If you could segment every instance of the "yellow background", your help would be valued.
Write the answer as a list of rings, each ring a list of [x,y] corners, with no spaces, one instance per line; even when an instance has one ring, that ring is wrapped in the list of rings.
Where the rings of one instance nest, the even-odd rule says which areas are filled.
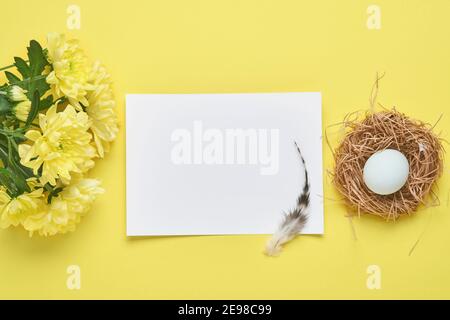
[[[44,45],[47,31],[57,31],[78,38],[90,58],[99,59],[107,66],[114,79],[121,127],[120,135],[105,160],[99,161],[91,175],[102,179],[107,193],[101,196],[75,233],[48,239],[36,237],[30,239],[23,230],[0,230],[0,298],[213,298],[297,299],[302,298],[450,298],[450,218],[448,214],[449,174],[447,169],[439,183],[440,207],[425,210],[395,223],[387,223],[377,218],[363,217],[353,221],[357,236],[355,241],[345,208],[331,200],[339,197],[325,177],[325,225],[325,236],[303,236],[290,243],[279,258],[268,258],[261,253],[267,236],[213,236],[163,237],[127,239],[125,232],[125,161],[124,94],[130,93],[278,92],[289,91],[322,91],[324,126],[338,122],[349,112],[367,108],[370,90],[377,71],[387,73],[381,84],[379,101],[425,121],[434,122],[443,112],[444,116],[438,127],[444,138],[448,138],[450,93],[450,0],[380,0],[381,30],[369,30],[366,25],[370,1],[229,0],[75,1],[2,1],[0,65],[10,64],[14,55],[24,56],[28,40],[35,38]],[[81,267],[81,290],[68,290],[66,268],[73,264]],[[368,265],[378,265],[381,270],[381,290],[369,290],[366,285]],[[81,30],[67,30],[68,4],[77,4],[81,10]],[[332,155],[324,144],[325,170],[332,168]],[[422,238],[410,257],[409,252],[421,234]]]

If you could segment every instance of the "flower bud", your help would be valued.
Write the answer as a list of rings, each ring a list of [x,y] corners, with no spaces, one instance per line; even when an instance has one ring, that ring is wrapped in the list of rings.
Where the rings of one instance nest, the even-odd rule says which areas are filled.
[[[15,101],[16,102],[28,100],[27,96],[25,94],[27,91],[18,86],[14,85],[8,89],[7,96],[11,101]]]
[[[16,118],[24,122],[26,122],[27,119],[31,108],[31,103],[27,98],[27,100],[19,102],[13,109],[13,112]]]

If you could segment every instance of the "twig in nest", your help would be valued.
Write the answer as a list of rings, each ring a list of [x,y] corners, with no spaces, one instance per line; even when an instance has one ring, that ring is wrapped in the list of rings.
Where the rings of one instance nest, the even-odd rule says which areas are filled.
[[[369,101],[370,105],[370,112],[374,113],[378,94],[379,86],[379,82],[385,75],[385,73],[384,73],[380,76],[377,71],[376,75],[376,79],[372,88]]]
[[[299,147],[295,141],[295,145],[300,156],[304,169],[305,180],[302,192],[298,197],[296,207],[288,213],[284,214],[284,218],[277,231],[273,235],[266,245],[266,254],[269,256],[277,256],[281,251],[282,245],[291,240],[304,228],[308,219],[308,213],[310,202],[310,187],[307,169],[306,168],[306,164]]]
[[[423,230],[420,234],[416,241],[414,243],[411,249],[410,250],[408,255],[411,256],[415,250],[428,228],[431,223],[432,218],[433,216],[433,212],[430,212],[430,216],[426,225]]]

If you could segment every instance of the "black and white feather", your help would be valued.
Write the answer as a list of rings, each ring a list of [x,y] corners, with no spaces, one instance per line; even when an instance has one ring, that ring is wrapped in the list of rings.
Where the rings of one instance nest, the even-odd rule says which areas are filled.
[[[310,205],[310,186],[308,173],[305,161],[303,156],[297,143],[294,142],[300,157],[304,170],[305,181],[302,192],[297,199],[297,203],[295,208],[289,212],[284,214],[284,218],[278,229],[267,243],[265,253],[270,256],[277,256],[281,251],[282,245],[291,240],[303,229],[307,222],[308,218],[308,213]]]

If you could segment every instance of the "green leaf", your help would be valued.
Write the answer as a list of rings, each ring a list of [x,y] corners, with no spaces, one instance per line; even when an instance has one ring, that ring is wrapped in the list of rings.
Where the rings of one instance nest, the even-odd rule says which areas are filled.
[[[15,186],[10,189],[15,191],[14,192],[16,196],[17,196],[24,193],[25,192],[30,192],[31,190],[25,178],[18,174],[20,173],[16,171],[18,170],[11,167],[10,167],[6,169],[8,172],[10,180],[11,178],[11,183]]]
[[[31,72],[30,68],[26,62],[26,61],[19,57],[14,57],[15,63],[15,65],[21,75],[22,75],[23,79],[29,78],[31,76]]]
[[[33,92],[33,87],[34,85],[34,89],[38,90],[40,94],[40,96],[43,96],[50,88],[50,87],[46,81],[46,78],[35,81],[29,88],[30,92]]]
[[[30,111],[27,118],[25,126],[30,126],[33,121],[37,115],[39,111],[40,99],[39,91],[35,89],[33,97],[31,101],[31,106]]]
[[[17,146],[13,138],[8,136],[6,145],[1,139],[0,142],[0,157],[4,165],[8,172],[3,172],[3,182],[5,186],[11,191],[11,195],[17,196],[25,192],[31,191],[26,180],[26,179],[33,176],[31,171],[27,168],[23,167],[20,163],[20,158],[17,151]],[[10,187],[12,183],[15,187]],[[9,184],[8,185],[8,180],[11,180]]]
[[[10,84],[17,82],[21,81],[19,80],[21,79],[12,73],[8,71],[5,71],[5,74]]]
[[[26,136],[23,133],[19,132],[13,132],[11,135],[11,136],[16,142],[17,143],[21,143],[27,140]]]
[[[32,78],[41,75],[44,70],[46,65],[49,65],[41,46],[37,41],[31,40],[28,49],[27,47],[28,53],[30,74]],[[28,92],[27,97],[31,100],[35,90],[39,91],[40,96],[43,96],[48,89],[49,89],[49,85],[47,84],[46,79],[39,79],[41,80],[31,81],[28,86]]]
[[[18,175],[13,171],[11,167],[6,168],[0,168],[0,182],[9,192],[10,196],[17,197],[25,192],[29,192],[31,191],[27,183],[26,179]]]
[[[12,106],[11,103],[5,96],[1,95],[0,96],[0,115],[6,114],[7,113],[11,110]]]
[[[54,96],[50,95],[40,101],[39,111],[44,110],[48,108],[53,105],[53,97]]]
[[[4,168],[0,168],[0,184],[2,184],[9,192],[11,196],[17,196],[19,193],[19,191],[15,183],[14,184],[14,179],[12,178],[11,173],[8,169]]]
[[[28,50],[28,55],[30,67],[31,74],[34,75],[39,75],[43,72],[45,67],[48,63],[43,52],[43,50],[41,46],[37,41],[31,39],[30,44],[31,45],[27,48]]]
[[[10,73],[6,75],[11,84],[15,84],[28,91],[26,94],[29,100],[33,99],[34,92],[38,89],[40,97],[44,95],[50,88],[46,81],[46,77],[41,75],[47,65],[49,64],[44,53],[44,51],[39,43],[35,40],[31,40],[29,46],[27,49],[28,62],[19,57],[14,57],[16,67],[22,77],[22,80]],[[40,75],[43,79],[38,79]]]
[[[8,156],[7,147],[1,144],[0,145],[0,159],[2,160],[3,164],[3,166],[7,166],[8,164]]]

